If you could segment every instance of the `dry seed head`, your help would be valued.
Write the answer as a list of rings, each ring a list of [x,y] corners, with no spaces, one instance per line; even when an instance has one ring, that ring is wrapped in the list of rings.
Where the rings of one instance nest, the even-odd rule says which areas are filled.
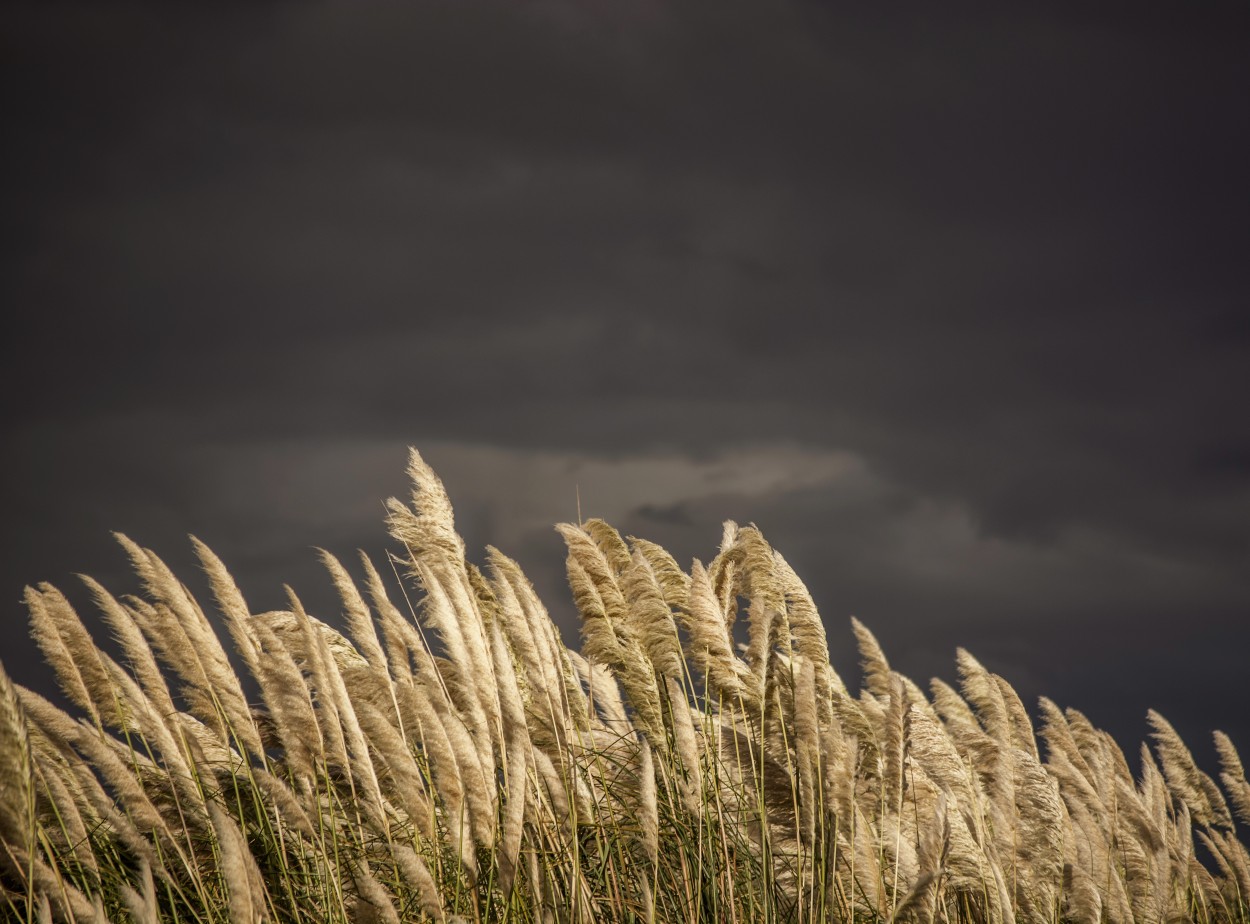
[[[163,716],[170,716],[177,711],[172,700],[165,678],[155,657],[132,612],[127,609],[96,581],[85,575],[78,575],[90,592],[121,647],[134,673],[146,696],[150,699],[157,714]]]
[[[995,673],[990,676],[997,686],[1006,711],[1011,738],[1015,746],[1029,753],[1035,761],[1039,759],[1036,741],[1031,721],[1018,694],[1005,679]]]
[[[352,876],[357,892],[357,905],[355,916],[357,920],[376,922],[380,924],[402,924],[394,905],[393,898],[383,885],[371,874],[366,865],[361,865]],[[367,910],[358,908],[360,903],[367,906]]]
[[[245,664],[254,676],[258,670],[257,653],[245,628],[250,611],[242,594],[222,562],[207,546],[191,535],[191,542],[205,572],[209,579],[212,592],[236,647]]]
[[[436,632],[444,645],[448,656],[441,664],[440,675],[463,720],[468,722],[475,738],[479,742],[480,762],[487,763],[492,737],[485,704],[485,687],[491,683],[489,670],[483,667],[485,653],[476,650],[479,646],[475,626],[464,624],[449,595],[441,572],[429,567],[425,561],[418,559],[412,564],[427,593],[421,612],[422,620],[428,628]]]
[[[806,586],[789,564],[779,552],[773,551],[776,573],[784,594],[795,650],[814,665],[817,694],[823,699],[833,687],[845,690],[840,679],[829,664],[829,652],[825,629],[817,608]]]
[[[732,647],[732,639],[727,628],[710,579],[702,564],[696,560],[692,566],[686,625],[688,637],[686,652],[689,660],[704,675],[710,699],[732,706],[745,697],[748,710],[755,711],[758,707],[758,697],[755,693],[754,678],[749,669],[735,654]]]
[[[623,576],[623,590],[629,604],[630,625],[657,674],[677,678],[683,673],[684,662],[675,623],[656,575],[641,552],[636,552],[631,565]]]
[[[514,663],[515,684],[523,702],[549,728],[551,736],[561,748],[567,747],[569,734],[575,729],[586,728],[589,722],[588,707],[564,648],[548,629],[551,621],[533,589],[515,562],[491,548],[489,552],[494,585],[499,606],[500,628]],[[597,606],[598,596],[582,573],[583,602],[589,607]],[[600,611],[598,627],[590,626],[584,630],[593,636],[596,630],[610,629]],[[614,636],[609,632],[607,637],[599,636],[605,644],[614,644]]]
[[[1041,734],[1048,746],[1048,761],[1054,759],[1057,754],[1062,754],[1074,768],[1080,772],[1087,784],[1092,774],[1078,746],[1066,719],[1057,705],[1050,698],[1042,697],[1038,700],[1043,719]]]
[[[390,848],[400,874],[408,884],[417,890],[418,901],[423,912],[436,921],[442,921],[446,919],[438,886],[425,861],[408,846],[397,842],[391,844]]]
[[[890,694],[890,682],[891,669],[882,649],[872,632],[856,618],[852,616],[851,623],[859,650],[865,686],[872,695],[884,701]]]
[[[412,510],[393,498],[386,502],[389,512],[388,525],[394,538],[403,544],[411,556],[418,558],[427,554],[447,556],[453,560],[464,561],[464,543],[455,530],[453,509],[442,481],[426,463],[416,449],[410,449],[407,473],[412,485]]]
[[[610,568],[613,575],[619,577],[630,567],[631,557],[629,549],[617,530],[601,519],[591,518],[579,527],[589,535],[604,557]]]
[[[653,866],[658,862],[659,827],[659,814],[654,762],[651,749],[645,739],[639,742],[638,762],[636,770],[638,781],[638,817],[641,829],[641,840],[644,851]]]
[[[686,807],[694,817],[700,817],[703,809],[703,785],[701,764],[693,717],[682,682],[677,677],[669,676],[665,678],[668,705],[675,752],[680,762],[683,775],[678,782]]]
[[[653,572],[660,587],[665,601],[673,610],[680,610],[685,606],[689,594],[690,578],[680,567],[670,553],[658,544],[642,539],[630,536],[628,541],[635,553],[643,556]]]
[[[284,642],[262,618],[252,618],[246,628],[257,649],[259,671],[257,680],[275,732],[281,745],[287,767],[308,782],[319,774],[315,766],[325,759],[325,742],[308,687],[297,663]]]
[[[1228,736],[1224,732],[1216,731],[1214,735],[1215,746],[1221,762],[1221,779],[1239,820],[1250,826],[1250,784],[1247,780],[1246,773],[1237,750]]]
[[[88,824],[82,813],[87,812],[93,828],[97,823],[97,818],[88,804],[70,770],[49,754],[32,749],[37,795],[44,795],[56,809],[58,816],[56,830],[44,824],[45,834],[61,840],[71,857],[85,868],[98,875],[99,867],[91,846]],[[5,840],[4,825],[0,822],[0,840]]]
[[[268,919],[267,902],[262,877],[245,839],[236,822],[215,803],[210,802],[208,808],[210,817],[220,851],[220,869],[226,884],[231,920],[241,922],[260,922]]]
[[[495,659],[496,675],[501,686],[500,698],[504,728],[506,767],[506,798],[501,826],[499,847],[500,887],[505,896],[510,896],[517,869],[522,842],[528,780],[529,755],[533,749],[510,652],[501,632],[499,622],[493,624],[492,650]]]
[[[1230,829],[1233,825],[1227,806],[1218,790],[1197,766],[1189,750],[1173,727],[1162,715],[1151,708],[1147,715],[1168,786],[1176,796],[1184,802],[1197,822],[1204,825],[1217,825]]]
[[[23,851],[30,851],[33,847],[35,831],[34,772],[26,720],[16,687],[0,665],[0,843],[9,844]]]
[[[329,572],[343,604],[347,625],[354,645],[369,664],[376,669],[385,670],[387,662],[378,637],[369,608],[361,596],[357,586],[339,560],[327,550],[319,550],[323,564]]]
[[[973,708],[981,726],[999,745],[1015,746],[1006,704],[1001,691],[992,674],[974,657],[966,649],[958,648],[957,653],[957,663],[961,680],[961,690],[964,698]]]
[[[153,598],[165,604],[178,620],[194,648],[193,655],[200,664],[212,699],[218,703],[231,729],[255,755],[261,750],[239,680],[217,636],[207,618],[187,588],[179,582],[162,560],[151,551],[143,550],[152,568],[146,582]]]
[[[139,875],[141,891],[137,891],[126,884],[122,884],[122,894],[127,908],[136,924],[160,924],[160,919],[151,867],[150,863],[145,860],[141,862]]]
[[[70,604],[61,593],[49,584],[40,584],[38,589],[26,587],[25,600],[31,615],[32,635],[56,673],[63,692],[74,704],[83,709],[97,722],[103,721],[115,726],[121,724],[110,685],[110,679],[95,645]]]
[[[626,604],[613,578],[608,574],[606,561],[583,531],[563,523],[559,528],[570,550],[567,564],[570,587],[583,618],[584,652],[589,659],[605,664],[613,670],[638,718],[640,727],[655,745],[662,747],[665,738],[662,710],[653,667],[628,625]],[[605,591],[614,602],[618,615],[613,616],[604,597]]]

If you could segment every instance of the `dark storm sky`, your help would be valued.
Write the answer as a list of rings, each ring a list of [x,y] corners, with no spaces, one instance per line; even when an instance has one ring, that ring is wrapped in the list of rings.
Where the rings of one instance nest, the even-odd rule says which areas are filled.
[[[848,615],[863,618],[904,673],[953,679],[953,649],[963,644],[1022,691],[1078,707],[1134,748],[1157,706],[1205,756],[1216,726],[1250,749],[1245,670],[1250,661],[1250,181],[1250,32],[1244,3],[1203,3],[1154,13],[1141,3],[980,10],[955,4],[832,4],[801,0],[73,4],[43,0],[0,12],[4,99],[2,232],[4,449],[3,664],[20,683],[45,684],[20,603],[23,584],[92,572],[118,593],[136,589],[108,532],[118,528],[161,553],[198,589],[186,532],[208,541],[235,572],[256,610],[280,605],[285,580],[326,617],[335,607],[311,546],[384,553],[381,498],[404,492],[405,446],[416,445],[446,480],[473,554],[489,541],[522,561],[565,628],[573,626],[554,523],[585,511],[668,545],[682,560],[713,555],[724,517],[756,522],[806,579],[825,617],[838,669],[855,674]]]

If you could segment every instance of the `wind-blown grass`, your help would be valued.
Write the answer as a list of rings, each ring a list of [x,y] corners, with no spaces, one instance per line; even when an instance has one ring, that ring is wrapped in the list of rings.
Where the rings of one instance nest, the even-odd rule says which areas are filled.
[[[1152,711],[1155,750],[1143,747],[1137,779],[1117,744],[1078,712],[1041,700],[1039,731],[1012,687],[961,650],[959,690],[935,680],[928,694],[892,668],[869,630],[855,621],[865,689],[853,694],[830,665],[824,627],[805,585],[756,528],[727,523],[719,552],[685,571],[660,547],[596,521],[563,525],[569,583],[582,619],[582,652],[567,649],[519,566],[490,548],[485,573],[466,560],[442,483],[413,451],[411,505],[390,500],[388,521],[405,579],[389,590],[378,569],[362,555],[360,584],[328,553],[323,557],[341,599],[348,637],[307,613],[292,591],[286,610],[253,614],[220,560],[196,542],[239,672],[200,604],[154,554],[123,538],[145,596],[117,598],[87,581],[124,663],[103,652],[66,598],[48,584],[26,590],[33,632],[76,715],[0,676],[0,908],[13,921],[232,921],[783,921],[1060,922],[1248,922],[1250,859],[1234,825],[1250,823],[1250,785],[1233,742],[1217,732],[1221,784],[1202,771],[1168,721]],[[745,646],[734,644],[737,621],[745,621]]]

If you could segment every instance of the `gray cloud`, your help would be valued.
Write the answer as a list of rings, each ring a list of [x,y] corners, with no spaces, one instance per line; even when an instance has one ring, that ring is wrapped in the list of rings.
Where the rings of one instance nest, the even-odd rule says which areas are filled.
[[[1243,9],[1213,4],[1183,20],[1148,9],[846,11],[817,2],[592,3],[24,4],[7,12],[0,53],[7,79],[6,210],[0,217],[0,290],[14,310],[0,352],[7,431],[5,591],[14,602],[23,583],[83,570],[126,582],[106,530],[122,528],[192,569],[181,534],[192,529],[218,548],[261,602],[275,606],[280,581],[322,587],[309,546],[382,548],[379,499],[403,491],[403,446],[417,444],[449,481],[471,546],[493,541],[518,557],[547,595],[560,596],[561,550],[549,523],[574,516],[570,481],[588,505],[689,557],[711,555],[722,518],[756,519],[810,582],[836,635],[852,612],[870,622],[909,673],[948,672],[952,647],[964,643],[1029,691],[1067,695],[1124,735],[1148,704],[1185,718],[1187,735],[1245,722],[1226,702],[1219,666],[1247,649],[1250,497],[1250,331],[1244,319],[1248,147],[1241,110]]]

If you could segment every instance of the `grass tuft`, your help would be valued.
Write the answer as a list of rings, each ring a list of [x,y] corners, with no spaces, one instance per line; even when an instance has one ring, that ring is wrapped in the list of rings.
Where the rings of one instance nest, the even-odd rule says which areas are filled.
[[[25,591],[34,635],[77,715],[0,676],[0,910],[13,921],[317,922],[800,922],[1004,924],[1250,924],[1250,856],[1235,826],[1250,822],[1250,786],[1234,743],[1218,731],[1219,781],[1201,770],[1171,724],[1151,710],[1154,750],[1145,747],[1136,779],[1118,745],[1079,713],[1042,699],[1038,733],[1012,686],[960,649],[958,689],[934,680],[930,696],[892,668],[870,630],[853,620],[866,688],[852,694],[830,665],[824,626],[804,584],[758,529],[727,523],[717,555],[684,571],[663,548],[594,520],[557,527],[567,543],[569,584],[583,621],[583,651],[568,651],[517,563],[491,548],[486,573],[468,563],[443,483],[414,450],[412,503],[387,502],[398,595],[365,557],[363,591],[337,558],[321,553],[343,605],[347,636],[306,612],[293,592],[288,611],[252,613],[221,561],[194,539],[241,673],[200,605],[157,556],[120,535],[147,596],[117,598],[85,579],[126,663],[106,655],[65,597],[48,584]]]

